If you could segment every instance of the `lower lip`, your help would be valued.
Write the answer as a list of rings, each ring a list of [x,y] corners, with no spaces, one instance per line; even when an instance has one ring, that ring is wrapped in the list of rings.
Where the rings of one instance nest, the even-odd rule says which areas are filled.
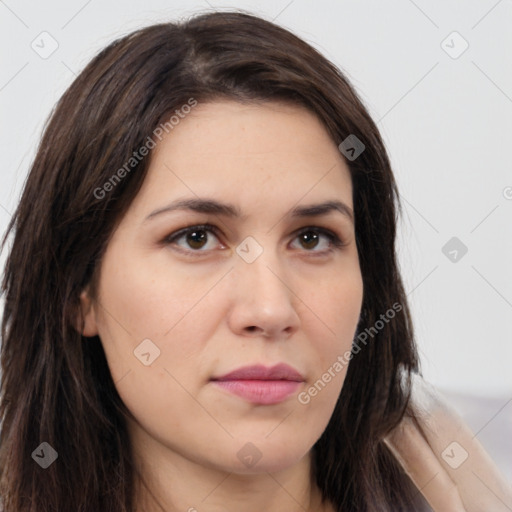
[[[250,402],[257,404],[268,405],[280,403],[295,392],[299,388],[302,383],[297,381],[279,380],[228,380],[224,381],[212,381],[218,386]]]

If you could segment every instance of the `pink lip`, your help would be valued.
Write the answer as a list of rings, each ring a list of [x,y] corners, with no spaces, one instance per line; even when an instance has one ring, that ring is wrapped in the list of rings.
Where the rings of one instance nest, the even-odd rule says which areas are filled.
[[[267,405],[279,403],[295,392],[305,379],[299,372],[290,366],[285,364],[279,364],[269,368],[262,365],[249,366],[238,369],[220,377],[213,378],[212,381],[220,387],[250,402],[257,404]]]

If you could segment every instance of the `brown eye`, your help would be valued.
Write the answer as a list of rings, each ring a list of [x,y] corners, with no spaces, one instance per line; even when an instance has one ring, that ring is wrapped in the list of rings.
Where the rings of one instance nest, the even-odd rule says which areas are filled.
[[[335,248],[341,248],[345,245],[340,238],[333,232],[324,228],[316,227],[308,227],[299,232],[294,239],[299,241],[300,247],[295,246],[294,248],[304,249],[308,252],[315,253],[326,253]]]
[[[192,231],[185,235],[186,242],[191,248],[196,249],[200,249],[208,242],[208,237],[205,230],[196,230]]]
[[[166,237],[164,241],[167,244],[175,245],[184,251],[195,252],[206,252],[222,246],[219,241],[217,235],[217,230],[215,226],[207,225],[197,225],[181,229]]]
[[[317,246],[319,241],[319,237],[318,234],[312,231],[308,231],[301,233],[299,236],[300,242],[303,247],[307,249],[311,249]]]

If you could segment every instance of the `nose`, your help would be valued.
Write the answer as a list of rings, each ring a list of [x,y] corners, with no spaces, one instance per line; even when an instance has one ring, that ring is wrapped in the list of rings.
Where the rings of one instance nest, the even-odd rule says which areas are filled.
[[[299,329],[300,321],[295,305],[300,301],[293,291],[293,286],[282,265],[280,265],[277,257],[272,257],[267,250],[253,262],[249,264],[241,259],[236,262],[235,267],[231,273],[231,292],[232,299],[231,306],[228,316],[228,324],[233,333],[247,337],[265,337],[275,339],[286,339]]]

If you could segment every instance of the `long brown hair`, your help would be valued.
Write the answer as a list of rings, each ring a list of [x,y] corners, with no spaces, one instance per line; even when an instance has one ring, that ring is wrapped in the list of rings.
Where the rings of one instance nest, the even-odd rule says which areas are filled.
[[[107,194],[95,194],[151,135],[157,126],[192,98],[199,102],[229,99],[241,102],[285,101],[308,108],[318,116],[337,145],[353,134],[366,146],[357,159],[347,159],[352,178],[357,244],[364,286],[364,298],[358,331],[373,334],[351,361],[334,413],[323,435],[314,446],[313,479],[337,510],[378,511],[412,511],[415,491],[382,440],[401,421],[409,400],[408,375],[418,367],[408,306],[396,260],[395,241],[398,194],[386,151],[374,121],[342,73],[308,44],[277,25],[243,12],[207,13],[179,23],[165,23],[144,28],[113,42],[89,63],[59,101],[46,126],[19,203],[1,247],[13,235],[2,286],[6,304],[2,324],[0,422],[0,494],[5,512],[63,511],[132,512],[134,508],[133,482],[136,476],[124,417],[129,413],[116,392],[99,337],[84,340],[76,328],[80,293],[87,285],[94,285],[94,276],[112,232],[142,185],[151,157],[143,158]],[[45,470],[35,463],[31,454],[45,441],[58,452],[58,459]],[[380,329],[374,327],[394,303],[401,306],[400,312]]]

